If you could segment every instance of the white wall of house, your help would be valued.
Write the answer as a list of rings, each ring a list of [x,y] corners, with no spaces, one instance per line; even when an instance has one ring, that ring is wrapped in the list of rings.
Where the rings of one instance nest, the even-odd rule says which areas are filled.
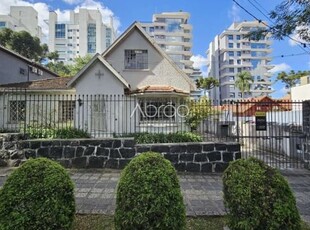
[[[120,81],[100,62],[96,61],[90,68],[83,73],[76,82],[74,86],[77,95],[94,95],[98,94],[111,95],[124,95],[124,84]],[[98,76],[98,71],[104,76]]]
[[[109,53],[104,57],[125,79],[131,86],[132,90],[145,86],[152,85],[168,85],[185,91],[190,93],[190,85],[189,83],[174,66],[157,51],[137,29],[136,29],[129,33],[127,38],[122,42],[118,43],[117,47],[116,47]],[[125,57],[125,49],[140,50],[148,50],[148,69],[142,70],[131,70],[125,69],[124,63]]]
[[[303,85],[294,87],[291,88],[291,98],[293,101],[300,100],[298,101],[306,100],[310,100],[310,84],[305,84],[307,85]]]

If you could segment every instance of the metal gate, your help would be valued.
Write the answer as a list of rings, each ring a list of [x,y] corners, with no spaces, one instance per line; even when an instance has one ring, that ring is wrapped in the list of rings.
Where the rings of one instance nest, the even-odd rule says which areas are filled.
[[[244,158],[254,157],[262,160],[269,165],[273,167],[282,169],[293,168],[302,168],[308,164],[309,157],[307,149],[307,129],[305,111],[309,111],[307,115],[309,118],[310,111],[309,103],[275,100],[268,97],[264,97],[260,100],[247,100],[235,102],[233,108],[235,116],[237,142],[238,140],[241,144],[241,153]]]

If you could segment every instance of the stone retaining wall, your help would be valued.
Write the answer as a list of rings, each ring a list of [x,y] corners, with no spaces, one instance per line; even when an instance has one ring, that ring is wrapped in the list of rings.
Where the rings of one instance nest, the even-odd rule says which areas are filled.
[[[56,160],[65,167],[70,168],[105,168],[122,169],[135,156],[143,152],[150,151],[159,152],[167,159],[172,162],[175,167],[178,171],[197,172],[223,172],[227,167],[229,162],[241,158],[239,143],[217,143],[211,142],[189,143],[161,144],[135,144],[135,141],[131,138],[101,139],[82,139],[60,140],[26,140],[21,136],[9,134],[0,139],[0,166],[18,166],[29,158],[44,157]]]

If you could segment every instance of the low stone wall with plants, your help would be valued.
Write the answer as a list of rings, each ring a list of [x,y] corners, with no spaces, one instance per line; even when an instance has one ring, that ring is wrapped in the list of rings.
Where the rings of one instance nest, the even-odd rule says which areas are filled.
[[[66,168],[104,168],[121,169],[125,167],[133,157],[143,152],[152,151],[161,153],[166,159],[170,160],[178,171],[195,172],[223,172],[227,167],[229,162],[241,158],[240,147],[239,143],[221,143],[207,142],[185,143],[146,144],[136,144],[133,138],[88,139],[75,139],[65,140],[61,139],[45,140],[28,140],[21,135],[8,134],[0,138],[0,167],[11,166],[18,166],[30,158],[44,157],[52,159],[57,161]]]

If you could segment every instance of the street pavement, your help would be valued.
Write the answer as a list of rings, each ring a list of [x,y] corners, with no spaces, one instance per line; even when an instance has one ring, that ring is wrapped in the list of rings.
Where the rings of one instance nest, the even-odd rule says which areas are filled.
[[[117,185],[120,175],[120,171],[110,170],[69,170],[70,175],[76,185],[75,190],[77,208],[77,212],[81,214],[102,214],[113,215],[115,210],[116,190]],[[186,205],[187,216],[192,216],[225,215],[225,210],[223,203],[222,180],[222,174],[197,174],[183,173],[179,175],[182,192]],[[287,178],[294,192],[300,214],[304,220],[310,223],[310,171],[303,169],[293,169],[289,170],[281,170],[282,174]],[[6,168],[0,168],[0,186],[2,186],[6,178],[10,174],[11,170]]]

